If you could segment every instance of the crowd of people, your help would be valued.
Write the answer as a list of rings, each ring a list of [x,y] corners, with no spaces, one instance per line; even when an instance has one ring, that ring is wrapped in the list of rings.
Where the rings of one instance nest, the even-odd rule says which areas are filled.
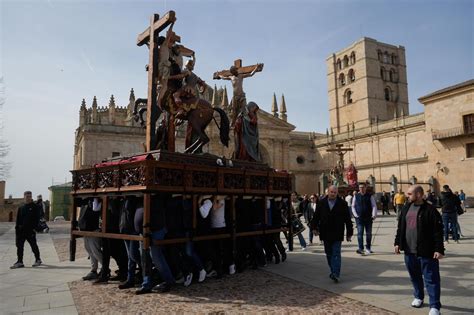
[[[297,192],[293,192],[290,198],[243,196],[232,199],[228,196],[213,195],[199,196],[198,209],[194,210],[191,196],[160,193],[151,195],[150,227],[151,246],[146,250],[142,241],[114,239],[84,236],[84,245],[90,259],[91,271],[82,279],[99,284],[115,280],[120,281],[118,289],[137,288],[135,294],[168,291],[177,284],[188,286],[194,281],[200,283],[209,278],[219,278],[252,268],[256,269],[272,262],[277,264],[286,260],[288,250],[281,241],[279,232],[239,237],[234,241],[230,236],[233,229],[240,232],[281,229],[286,238],[286,243],[290,242],[288,231],[290,227],[304,251],[308,248],[304,233],[307,228],[307,241],[312,244],[315,237],[319,237],[319,244],[323,245],[330,271],[329,277],[336,283],[340,281],[341,267],[341,245],[343,240],[351,241],[353,234],[353,217],[357,230],[357,255],[371,255],[372,225],[378,214],[378,207],[374,192],[364,183],[360,183],[355,191],[340,195],[337,186],[330,186],[321,197],[316,194],[299,196]],[[444,185],[440,197],[429,191],[425,194],[421,185],[411,185],[406,194],[401,189],[395,194],[382,193],[379,199],[383,214],[390,215],[389,208],[390,203],[397,214],[397,231],[394,243],[396,253],[404,252],[405,262],[414,290],[413,307],[421,307],[424,299],[424,282],[430,299],[430,314],[438,314],[441,307],[440,292],[439,259],[444,257],[444,246],[449,242],[449,234],[458,243],[461,232],[458,216],[465,212],[466,197],[463,191],[453,193],[448,185]],[[104,229],[109,233],[143,236],[144,198],[138,195],[108,197],[106,213],[107,219],[102,221],[102,198],[79,198],[74,201],[80,209],[76,227],[82,231],[100,231]],[[11,269],[24,267],[23,260],[24,242],[29,243],[35,256],[34,267],[42,264],[35,234],[41,228],[42,208],[42,197],[34,202],[30,191],[24,193],[25,203],[18,210],[15,228],[18,260]],[[185,241],[159,245],[153,241],[184,238]],[[110,263],[111,257],[116,261],[118,268],[115,275],[111,274]],[[214,235],[210,240],[193,241],[195,236]],[[231,200],[235,200],[235,219],[231,212]]]
[[[150,216],[151,244],[149,251],[145,249],[142,241],[112,239],[84,236],[85,248],[91,260],[91,271],[82,279],[102,283],[115,280],[123,282],[117,287],[122,290],[138,286],[136,294],[155,292],[168,292],[175,284],[181,284],[187,287],[194,282],[202,282],[209,278],[219,278],[252,268],[262,267],[271,262],[277,264],[286,260],[287,254],[278,232],[238,237],[235,242],[229,237],[234,225],[237,233],[284,228],[287,231],[288,219],[288,212],[291,208],[291,203],[287,198],[239,197],[235,199],[236,218],[232,219],[230,196],[200,196],[196,213],[196,225],[193,229],[193,204],[191,196],[160,193],[152,195]],[[102,200],[98,198],[87,198],[75,201],[81,208],[78,221],[78,228],[83,231],[100,231],[105,228],[108,233],[117,233],[131,235],[144,235],[143,227],[144,205],[143,197],[131,195],[123,197],[110,197],[108,202],[106,226],[101,226]],[[152,241],[179,239],[183,238],[187,241],[165,245],[158,245]],[[116,261],[118,268],[117,274],[111,277],[110,262],[111,257]],[[215,239],[194,241],[195,237],[214,234]]]

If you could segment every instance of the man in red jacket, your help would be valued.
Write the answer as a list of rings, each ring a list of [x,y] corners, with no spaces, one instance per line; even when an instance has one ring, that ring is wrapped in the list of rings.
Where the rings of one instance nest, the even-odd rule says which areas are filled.
[[[430,315],[438,315],[441,307],[440,298],[440,284],[439,261],[444,256],[443,233],[443,226],[441,216],[437,210],[423,199],[424,193],[423,189],[420,185],[415,185],[410,187],[407,193],[409,201],[404,207],[401,212],[394,244],[396,254],[404,251],[404,260],[414,288],[414,299],[411,306],[417,308],[423,306],[424,292],[424,284],[425,284],[430,303]]]

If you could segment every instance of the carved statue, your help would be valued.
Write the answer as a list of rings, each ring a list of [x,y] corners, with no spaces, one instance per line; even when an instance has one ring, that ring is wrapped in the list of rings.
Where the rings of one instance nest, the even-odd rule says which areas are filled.
[[[244,110],[247,105],[246,96],[243,90],[243,79],[246,78],[251,77],[257,72],[262,71],[263,67],[263,64],[257,64],[253,66],[241,67],[241,60],[237,60],[233,66],[231,66],[229,70],[225,70],[218,72],[214,73],[214,79],[219,79],[230,80],[232,84],[233,90],[233,96],[231,102],[231,109],[232,125],[234,125],[236,120],[240,113],[244,111]]]
[[[330,171],[331,183],[337,187],[344,185],[343,176],[338,166],[334,166]]]
[[[244,108],[237,118],[234,129],[235,139],[235,147],[234,158],[242,160],[253,161],[260,161],[261,159],[259,149],[259,143],[258,120],[257,114],[259,107],[255,102],[249,102]]]
[[[350,187],[355,187],[358,185],[358,181],[357,170],[352,162],[351,161],[346,171],[346,176],[347,182]]]
[[[134,111],[135,120],[140,120],[141,124],[145,124],[143,113],[147,112],[147,137],[146,150],[164,149],[174,152],[175,148],[175,119],[188,120],[188,126],[185,153],[198,153],[205,144],[210,141],[204,130],[213,119],[220,130],[220,139],[222,144],[228,147],[229,135],[229,121],[227,115],[222,109],[214,108],[205,100],[200,98],[193,91],[197,85],[205,86],[204,82],[192,72],[194,68],[194,51],[176,43],[182,39],[172,31],[176,18],[174,11],[170,11],[161,18],[155,14],[152,18],[149,27],[137,37],[137,46],[147,45],[151,51],[149,55],[150,59],[147,67],[149,91],[147,99],[136,99]],[[183,73],[181,71],[183,56],[192,57]],[[213,116],[215,111],[220,115],[220,126]],[[169,26],[165,37],[158,36],[160,32],[165,30]],[[163,121],[157,126],[159,117],[164,113]],[[185,79],[185,85],[183,88],[183,79]]]

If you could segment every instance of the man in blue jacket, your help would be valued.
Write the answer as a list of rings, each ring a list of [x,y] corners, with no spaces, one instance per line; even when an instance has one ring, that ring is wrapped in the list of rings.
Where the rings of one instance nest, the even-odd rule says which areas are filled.
[[[375,219],[377,215],[377,208],[376,203],[374,197],[371,193],[367,192],[367,188],[365,183],[359,183],[359,191],[352,200],[352,212],[355,219],[358,232],[358,249],[356,252],[361,255],[369,255],[373,252],[371,248],[372,234],[372,224]],[[366,233],[366,246],[364,252],[364,243],[363,241],[364,229]]]
[[[352,222],[348,211],[347,210],[347,203],[342,198],[338,197],[338,190],[336,186],[333,185],[328,188],[328,195],[319,202],[311,222],[311,228],[314,234],[320,236],[320,238],[324,243],[324,247],[328,264],[331,272],[329,276],[335,283],[339,282],[341,265],[341,245],[344,238],[344,226],[346,229],[346,240],[350,241],[353,234]]]
[[[443,233],[443,226],[441,216],[437,210],[430,204],[423,199],[424,192],[422,186],[415,185],[410,187],[407,193],[409,201],[402,210],[394,243],[396,255],[404,251],[404,260],[414,288],[414,299],[411,306],[417,308],[423,306],[424,292],[424,283],[429,296],[430,310],[429,315],[438,315],[441,307],[440,298],[440,283],[439,262],[444,256]]]

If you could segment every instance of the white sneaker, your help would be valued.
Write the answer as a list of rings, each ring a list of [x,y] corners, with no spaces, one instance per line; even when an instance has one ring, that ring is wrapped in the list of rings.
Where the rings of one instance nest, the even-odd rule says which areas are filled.
[[[416,298],[412,301],[411,305],[412,307],[419,308],[423,305],[423,300]]]
[[[198,281],[200,283],[204,281],[206,277],[207,274],[205,270],[206,269],[202,269],[201,271],[200,269]]]
[[[429,315],[439,315],[440,313],[440,311],[438,309],[434,308],[430,308]]]
[[[306,251],[308,249],[305,247],[301,247],[302,252],[303,251]]]
[[[365,249],[364,253],[366,254],[364,255],[370,255],[371,253],[371,252],[369,249]]]
[[[188,273],[190,274],[186,275],[184,283],[184,286],[187,287],[192,283],[193,273]]]
[[[235,264],[233,264],[229,266],[229,274],[231,275],[235,274],[236,270],[235,269]]]

